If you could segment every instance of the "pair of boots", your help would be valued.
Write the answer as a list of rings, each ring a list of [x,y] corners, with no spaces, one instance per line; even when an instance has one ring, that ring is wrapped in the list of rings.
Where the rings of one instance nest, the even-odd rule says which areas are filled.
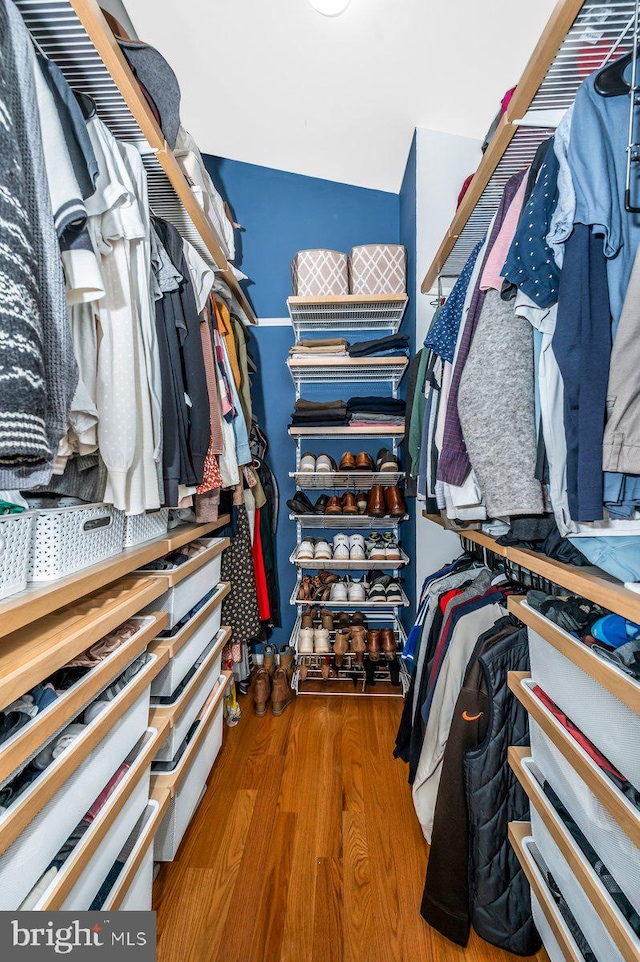
[[[291,685],[291,681],[294,656],[294,650],[288,645],[283,646],[280,653],[280,665],[275,668],[275,645],[264,645],[264,665],[258,668],[254,674],[253,693],[255,712],[258,717],[266,715],[268,704],[270,700],[273,716],[280,716],[296,697]]]

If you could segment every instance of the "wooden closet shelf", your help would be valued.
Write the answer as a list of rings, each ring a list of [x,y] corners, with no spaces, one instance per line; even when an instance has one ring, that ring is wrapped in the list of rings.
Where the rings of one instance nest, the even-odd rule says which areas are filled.
[[[530,677],[525,673],[509,672],[509,687],[539,727],[562,755],[569,765],[577,774],[636,846],[640,848],[640,812],[629,803],[603,771],[594,763],[575,740],[536,697],[527,685],[521,683]],[[531,749],[520,749],[511,747],[509,751],[509,758],[513,768],[515,763],[521,768],[521,758],[531,756]]]
[[[640,714],[640,684],[612,663],[598,656],[586,645],[550,621],[526,604],[526,599],[512,595],[508,600],[508,610],[540,635],[559,652],[633,711]]]
[[[584,962],[583,957],[569,933],[557,906],[550,893],[545,880],[532,855],[527,850],[525,841],[531,837],[531,824],[524,822],[511,822],[509,826],[509,838],[516,855],[531,886],[532,891],[535,896],[556,939],[566,962]]]
[[[163,612],[152,616],[145,616],[146,625],[141,622],[141,630],[91,671],[67,693],[60,697],[46,710],[40,713],[21,729],[16,736],[0,746],[0,782],[5,780],[26,759],[37,752],[42,746],[86,707],[105,687],[122,673],[128,665],[146,649],[150,641],[167,622],[167,614]],[[161,660],[169,657],[159,653]]]
[[[202,680],[214,663],[231,636],[232,630],[229,626],[220,630],[218,640],[205,659],[198,670],[194,674],[176,701],[170,705],[160,704],[152,707],[150,713],[150,724],[156,727],[160,725],[174,728],[188,707],[193,695],[197,690]]]
[[[201,525],[185,525],[172,533],[124,550],[113,556],[75,573],[54,581],[33,583],[25,590],[10,597],[0,603],[0,638],[34,622],[123,577],[130,574],[138,568],[223,525],[230,519],[225,515],[215,522]],[[1,653],[4,647],[0,646]]]
[[[233,672],[224,670],[221,674],[221,681],[215,697],[207,707],[205,715],[201,719],[200,724],[193,739],[189,744],[176,769],[172,772],[153,774],[151,781],[153,789],[164,789],[169,791],[172,798],[175,796],[189,771],[191,764],[213,721],[233,678]]]
[[[0,644],[0,711],[8,705],[128,619],[149,605],[163,593],[163,585],[152,580],[128,577],[86,597],[79,602],[55,612],[4,638]],[[155,615],[155,634],[165,625],[167,616],[162,613]]]
[[[577,882],[585,893],[626,962],[638,962],[640,943],[628,924],[606,892],[600,880],[582,853],[547,797],[542,787],[532,775],[523,767],[521,755],[510,750],[509,760],[512,768],[532,804],[571,870]]]
[[[565,588],[569,591],[592,601],[636,623],[640,623],[640,594],[625,588],[623,583],[610,576],[600,569],[592,566],[578,567],[557,561],[537,552],[525,549],[498,545],[494,538],[477,531],[454,531],[461,537],[477,543],[516,564],[543,577],[548,580]],[[441,517],[423,511],[424,518],[444,527]]]
[[[405,430],[404,425],[400,427],[387,427],[383,424],[371,426],[362,427],[338,426],[313,426],[305,427],[293,426],[288,429],[291,437],[345,438],[345,439],[361,437],[403,437]]]

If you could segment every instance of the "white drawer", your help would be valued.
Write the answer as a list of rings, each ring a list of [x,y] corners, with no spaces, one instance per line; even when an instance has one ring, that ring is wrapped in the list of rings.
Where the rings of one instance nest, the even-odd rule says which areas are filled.
[[[137,572],[147,577],[156,577],[164,579],[167,583],[169,589],[146,610],[166,611],[169,618],[168,628],[173,627],[214,587],[219,583],[222,557],[222,546],[228,544],[228,539],[215,539],[203,553],[191,559],[173,571],[167,572],[148,571],[140,568]]]
[[[127,910],[149,911],[151,907],[153,876],[153,837],[156,826],[156,817],[158,810],[158,803],[150,799],[117,857],[117,861],[124,861],[121,871],[104,900],[100,911]]]
[[[566,807],[585,836],[606,865],[635,909],[640,912],[640,851],[583,780],[567,763],[561,754],[534,720],[530,718],[530,731],[532,760]],[[620,804],[627,808],[632,817],[638,817],[638,812],[630,801],[611,783],[613,789],[619,797]],[[580,748],[586,764],[599,772],[598,767],[584,750]]]
[[[636,788],[640,789],[640,716],[559,652],[540,635],[531,628],[528,629],[532,678],[571,720]]]
[[[20,905],[99,794],[145,732],[148,722],[151,676],[156,667],[155,656],[130,684],[140,683],[147,676],[149,682],[133,703],[109,729],[103,738],[40,810],[34,809],[33,816],[25,828],[0,857],[0,910],[14,910]],[[30,814],[30,801],[41,789],[41,783],[55,784],[58,771],[62,772],[68,757],[78,750],[82,742],[90,738],[92,729],[108,723],[109,718],[116,716],[119,702],[127,698],[128,685],[110,704],[109,708],[94,719],[83,734],[46,769],[38,779],[0,817],[0,841],[4,827],[11,829],[10,823],[19,809]]]
[[[149,840],[148,846],[140,864],[131,883],[123,894],[119,907],[120,911],[152,911],[154,861],[152,840]]]
[[[169,761],[173,759],[205,703],[209,695],[220,677],[222,649],[227,632],[220,632],[221,638],[213,640],[202,655],[198,669],[178,699],[171,705],[160,705],[155,709],[160,716],[167,715],[171,718],[171,727],[168,737],[156,755],[155,761]]]
[[[221,622],[221,603],[227,592],[225,584],[219,584],[212,598],[176,634],[169,636],[160,636],[158,640],[170,647],[171,657],[166,667],[158,674],[152,686],[152,697],[170,697],[196,662],[207,646],[219,631]]]

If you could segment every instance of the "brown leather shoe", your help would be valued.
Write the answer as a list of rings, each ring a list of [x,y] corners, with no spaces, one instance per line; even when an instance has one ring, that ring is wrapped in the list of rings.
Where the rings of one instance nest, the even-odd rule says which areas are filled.
[[[385,500],[384,488],[380,485],[374,485],[369,492],[366,509],[366,514],[372,517],[380,518],[386,516],[387,510]]]
[[[325,515],[333,515],[342,514],[342,508],[341,501],[340,497],[336,496],[331,496],[328,501],[325,507]]]
[[[359,666],[363,666],[364,662],[364,653],[366,649],[366,629],[362,626],[354,626],[351,630],[351,647],[356,656],[356,662]]]
[[[383,628],[380,632],[380,642],[385,657],[387,661],[394,661],[397,655],[397,648],[394,630],[391,628]]]
[[[281,715],[288,706],[295,698],[295,693],[291,687],[291,673],[286,667],[278,667],[274,673],[274,677],[272,695],[272,711],[273,715],[277,716]]]
[[[343,455],[339,464],[339,471],[345,471],[345,472],[354,470],[356,467],[356,459],[352,452],[345,452]]]
[[[375,662],[379,661],[381,648],[380,639],[380,629],[369,629],[366,634],[366,650],[371,661]]]
[[[351,618],[349,614],[343,611],[337,613],[334,617],[336,627],[340,629],[349,628],[351,624]]]
[[[334,646],[334,651],[336,666],[342,667],[344,654],[349,651],[351,629],[345,629],[336,631]]]
[[[334,613],[327,609],[321,609],[319,614],[322,628],[330,631],[334,631]]]
[[[364,614],[360,611],[356,611],[351,617],[351,624],[354,626],[362,626],[366,627],[367,622]]]
[[[375,470],[373,460],[370,455],[365,452],[360,452],[355,459],[355,466],[357,470],[372,472]]]
[[[368,498],[368,492],[364,491],[358,491],[355,496],[358,510],[358,514],[363,515],[366,513],[367,504]]]
[[[384,494],[386,505],[386,513],[393,517],[401,517],[405,515],[407,510],[406,506],[400,490],[396,484],[388,487],[384,488]]]
[[[321,675],[323,680],[328,680],[331,673],[331,669],[330,658],[326,657],[328,658],[323,659],[321,666]]]
[[[313,628],[318,616],[317,612],[315,608],[305,608],[302,613],[301,622],[301,628]]]
[[[260,717],[266,715],[268,702],[271,696],[272,685],[270,672],[265,668],[261,667],[255,671],[253,682],[253,693],[254,707],[256,715]]]
[[[342,513],[346,515],[357,515],[358,513],[356,498],[353,492],[347,491],[342,496],[341,502],[342,504]]]

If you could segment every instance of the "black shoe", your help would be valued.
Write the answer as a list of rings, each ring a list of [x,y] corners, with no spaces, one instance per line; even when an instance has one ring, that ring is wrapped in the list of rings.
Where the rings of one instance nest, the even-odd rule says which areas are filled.
[[[376,461],[376,464],[378,472],[397,472],[400,470],[398,460],[388,448],[382,448],[378,453]]]
[[[329,500],[329,498],[326,494],[322,494],[317,500],[312,510],[314,514],[324,515],[326,506]]]
[[[365,672],[366,678],[366,684],[368,687],[372,687],[376,685],[375,674],[375,667],[373,663],[368,659],[366,659],[364,665]]]
[[[306,515],[315,513],[314,507],[307,496],[303,491],[296,491],[296,492],[293,498],[287,501],[287,506],[296,514]]]
[[[390,680],[392,685],[396,686],[400,686],[400,667],[397,659],[395,659],[388,663],[388,669],[390,673]]]

